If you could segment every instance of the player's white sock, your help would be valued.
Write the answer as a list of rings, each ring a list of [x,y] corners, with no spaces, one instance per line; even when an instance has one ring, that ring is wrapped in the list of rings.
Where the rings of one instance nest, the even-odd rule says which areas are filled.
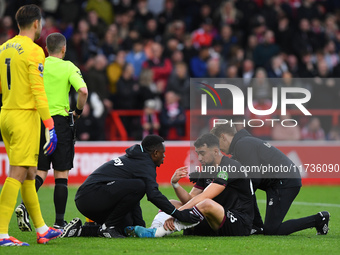
[[[176,219],[174,221],[175,229],[174,231],[166,230],[165,230],[163,226],[157,228],[155,235],[155,237],[161,237],[172,234],[172,233],[183,230],[194,227],[195,226],[199,224],[200,222],[195,223],[191,224],[189,223],[185,223],[181,222]]]
[[[184,230],[190,228],[191,228],[199,224],[201,222],[194,223],[190,224],[192,223],[187,223],[181,222],[176,219],[175,218],[174,224],[177,232],[178,231]]]
[[[150,228],[157,228],[162,227],[164,223],[167,219],[171,217],[169,214],[167,214],[164,212],[160,210],[156,216],[155,216]]]
[[[176,231],[165,230],[163,226],[157,228],[155,233],[155,237],[162,237],[168,235],[169,235],[175,232]]]
[[[0,239],[7,238],[9,238],[9,235],[7,234],[0,234]]]
[[[48,232],[49,227],[48,229],[47,225],[45,225],[41,227],[35,229],[37,233],[42,234],[44,234],[47,230]]]

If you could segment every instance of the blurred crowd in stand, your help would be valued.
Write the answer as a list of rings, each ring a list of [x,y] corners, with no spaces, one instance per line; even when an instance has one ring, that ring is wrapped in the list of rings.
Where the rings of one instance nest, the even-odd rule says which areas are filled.
[[[254,105],[255,109],[269,109],[272,103],[272,87],[300,87],[308,89],[311,93],[312,97],[305,107],[310,110],[315,109],[340,109],[340,83],[336,81],[340,76],[340,0],[148,0],[0,0],[0,44],[19,33],[13,16],[21,5],[34,3],[40,6],[43,12],[43,28],[38,44],[45,49],[45,39],[51,33],[60,31],[67,39],[67,53],[65,59],[71,61],[80,68],[89,90],[89,99],[82,116],[78,122],[77,138],[84,141],[103,140],[108,139],[107,115],[113,110],[144,110],[141,117],[122,116],[121,118],[130,139],[139,139],[150,133],[159,134],[168,139],[180,139],[185,136],[185,125],[189,122],[185,113],[190,107],[190,78],[228,78],[241,80],[240,87],[246,95],[248,86],[253,88]],[[249,131],[255,135],[266,139],[281,140],[340,140],[340,126],[332,125],[332,116],[315,116],[311,117],[292,116],[300,121],[296,128],[283,128],[279,124],[272,127]],[[231,97],[226,99],[232,109]],[[247,114],[244,118],[255,118]],[[300,97],[291,93],[291,97]],[[72,94],[70,100],[75,101]]]

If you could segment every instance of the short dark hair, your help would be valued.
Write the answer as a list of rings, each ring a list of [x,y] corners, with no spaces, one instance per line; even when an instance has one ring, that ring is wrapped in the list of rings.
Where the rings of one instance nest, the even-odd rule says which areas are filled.
[[[40,21],[42,16],[41,13],[40,9],[37,5],[31,4],[29,5],[25,5],[19,8],[19,9],[16,13],[15,18],[18,25],[20,29],[23,29],[29,27],[35,20],[39,20]]]
[[[163,148],[163,144],[164,140],[163,138],[157,135],[148,135],[143,139],[141,144],[143,148],[146,152],[151,153],[155,151]]]
[[[208,148],[214,147],[218,147],[219,149],[219,139],[214,135],[209,133],[201,135],[194,143],[194,146],[197,148],[204,146],[206,144]]]
[[[65,36],[60,33],[52,33],[46,37],[46,45],[49,53],[57,53],[61,52],[62,48],[62,47],[66,45],[66,40]]]
[[[234,136],[237,132],[237,131],[234,125],[228,124],[217,124],[210,132],[214,135],[219,138],[221,135],[222,134],[227,134],[231,136]]]

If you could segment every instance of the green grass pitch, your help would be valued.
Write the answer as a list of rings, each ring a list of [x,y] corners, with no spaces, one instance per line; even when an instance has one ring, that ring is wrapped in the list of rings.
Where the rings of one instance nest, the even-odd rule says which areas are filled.
[[[14,213],[10,225],[10,234],[22,241],[29,242],[30,247],[0,247],[0,254],[32,254],[36,255],[45,254],[102,254],[194,254],[311,254],[340,254],[340,186],[305,186],[301,190],[285,219],[298,218],[314,214],[322,210],[327,210],[331,213],[330,232],[325,236],[316,236],[316,229],[309,229],[287,236],[261,236],[239,237],[184,237],[180,232],[164,238],[148,239],[129,238],[123,239],[88,238],[72,238],[56,239],[45,245],[37,245],[35,233],[22,233],[17,227]],[[40,189],[38,193],[44,219],[48,225],[52,225],[54,221],[53,188],[47,186]],[[84,221],[85,219],[76,209],[73,199],[77,188],[69,187],[69,199],[65,218],[68,222],[75,217],[79,217]],[[150,226],[152,220],[158,209],[144,198],[141,203],[146,224]],[[265,212],[265,193],[261,191],[256,191],[262,216]],[[169,198],[176,199],[175,194],[171,187],[160,187],[161,191]]]

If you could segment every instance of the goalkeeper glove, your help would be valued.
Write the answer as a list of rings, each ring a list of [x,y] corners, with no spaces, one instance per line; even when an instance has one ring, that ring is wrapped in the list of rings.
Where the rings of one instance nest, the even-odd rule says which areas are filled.
[[[45,134],[46,142],[44,146],[43,145],[44,154],[48,156],[52,154],[56,148],[57,144],[57,136],[55,132],[53,119],[51,117],[50,119],[43,121],[46,128],[45,129]]]

